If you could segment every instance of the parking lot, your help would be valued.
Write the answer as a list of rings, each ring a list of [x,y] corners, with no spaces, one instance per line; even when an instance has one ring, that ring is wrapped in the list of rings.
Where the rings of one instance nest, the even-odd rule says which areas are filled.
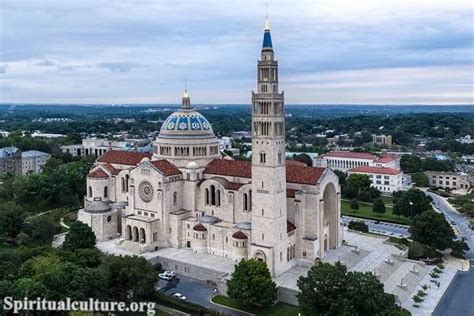
[[[350,221],[362,221],[369,227],[369,232],[379,234],[379,235],[390,236],[401,238],[406,238],[410,236],[410,234],[408,231],[408,226],[390,223],[365,219],[351,217],[347,216],[343,216],[341,219],[341,224],[348,225]]]

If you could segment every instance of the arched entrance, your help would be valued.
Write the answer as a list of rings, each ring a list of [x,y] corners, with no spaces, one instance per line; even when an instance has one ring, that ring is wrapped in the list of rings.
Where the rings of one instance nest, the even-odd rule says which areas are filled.
[[[133,227],[133,240],[134,242],[138,242],[139,240],[139,236],[138,229],[137,227]]]
[[[125,239],[128,240],[132,240],[132,230],[130,225],[128,225],[126,226],[125,235]]]
[[[257,251],[255,254],[255,258],[260,261],[266,262],[266,258],[265,253],[264,253],[261,251]]]
[[[144,228],[140,228],[139,233],[140,231],[140,243],[146,243],[146,236]]]
[[[324,242],[324,249],[332,249],[338,247],[338,220],[339,222],[338,213],[338,201],[336,189],[333,183],[326,184],[323,194],[323,201],[324,205],[323,212],[323,226],[324,228],[328,227],[329,231],[329,235],[327,237]],[[327,242],[328,246],[325,246]]]

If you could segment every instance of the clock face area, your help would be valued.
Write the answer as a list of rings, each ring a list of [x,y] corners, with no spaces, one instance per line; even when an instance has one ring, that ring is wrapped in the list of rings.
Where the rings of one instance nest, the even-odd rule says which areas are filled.
[[[153,186],[147,181],[142,181],[139,185],[139,194],[141,199],[145,202],[150,202],[153,198]]]

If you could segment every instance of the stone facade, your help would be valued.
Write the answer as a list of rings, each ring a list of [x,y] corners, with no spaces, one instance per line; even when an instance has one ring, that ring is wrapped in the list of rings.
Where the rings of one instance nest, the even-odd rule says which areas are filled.
[[[447,172],[429,171],[424,172],[427,176],[429,181],[429,185],[432,187],[438,187],[446,189],[457,190],[467,190],[471,187],[471,183],[468,174],[459,172]]]
[[[87,192],[84,209],[80,211],[79,219],[91,225],[98,238],[114,238],[107,225],[116,222],[116,233],[121,236],[117,241],[123,248],[138,253],[153,251],[160,248],[187,248],[198,254],[211,254],[228,258],[236,262],[242,259],[255,258],[266,262],[273,276],[281,275],[302,260],[311,265],[316,258],[323,258],[328,249],[339,247],[342,242],[342,229],[340,225],[340,188],[337,177],[330,169],[310,167],[285,163],[285,130],[283,93],[278,93],[278,65],[274,57],[268,23],[265,30],[261,59],[258,63],[257,92],[252,94],[252,136],[253,156],[251,162],[226,159],[219,152],[219,144],[207,119],[192,109],[188,92],[184,92],[182,109],[172,114],[163,124],[156,140],[153,154],[111,150],[99,157],[87,177]],[[110,205],[110,210],[105,207],[97,207],[98,201]],[[115,210],[116,220],[108,214]],[[93,222],[92,217],[101,218]]]
[[[17,147],[10,147],[0,148],[0,175],[6,174],[8,173],[14,175],[22,175],[22,161],[21,152]]]

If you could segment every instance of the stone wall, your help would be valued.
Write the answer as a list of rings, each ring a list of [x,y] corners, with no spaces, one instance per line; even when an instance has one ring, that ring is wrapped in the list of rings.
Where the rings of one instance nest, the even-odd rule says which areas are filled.
[[[289,304],[299,306],[298,301],[296,296],[298,292],[298,291],[280,286],[279,288],[278,286],[278,301],[281,302]]]

